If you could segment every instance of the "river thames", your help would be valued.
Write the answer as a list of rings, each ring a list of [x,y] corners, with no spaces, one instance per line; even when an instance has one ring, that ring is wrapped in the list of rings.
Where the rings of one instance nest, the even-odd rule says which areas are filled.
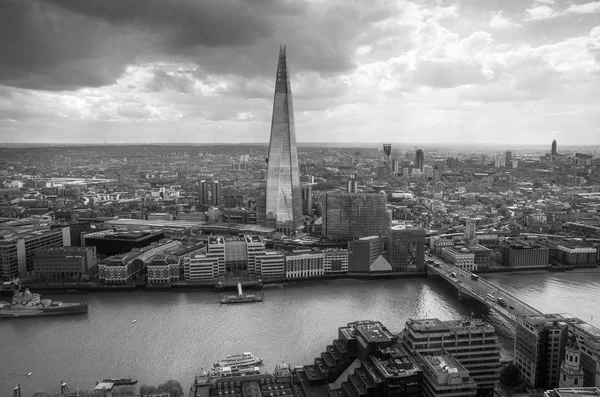
[[[219,295],[212,291],[176,292],[139,291],[80,295],[57,295],[43,296],[68,301],[88,301],[92,309],[87,316],[72,316],[0,320],[0,387],[0,395],[11,395],[13,386],[20,382],[24,397],[29,397],[36,390],[58,393],[61,379],[72,388],[94,389],[96,379],[111,377],[134,377],[142,384],[157,385],[169,379],[178,379],[187,391],[195,373],[227,355],[247,351],[264,358],[264,370],[272,371],[275,364],[284,361],[296,366],[311,363],[337,335],[337,328],[351,321],[368,319],[379,320],[393,332],[400,332],[408,318],[437,317],[441,319],[468,318],[472,310],[476,318],[485,315],[496,328],[501,340],[503,361],[512,359],[512,340],[514,332],[511,326],[480,303],[468,300],[458,302],[456,291],[444,281],[421,278],[380,281],[370,280],[340,280],[298,283],[264,289],[264,302],[240,305],[223,305],[219,303]],[[594,317],[594,325],[600,325],[600,313],[595,303],[600,301],[600,273],[543,273],[536,274],[483,275],[520,299],[544,312],[568,312],[588,322]]]

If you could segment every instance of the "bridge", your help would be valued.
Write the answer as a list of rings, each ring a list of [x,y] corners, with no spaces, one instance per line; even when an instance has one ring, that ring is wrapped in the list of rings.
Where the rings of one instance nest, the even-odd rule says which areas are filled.
[[[464,299],[475,299],[487,306],[489,309],[493,310],[513,325],[516,325],[517,318],[529,315],[534,316],[541,315],[542,312],[523,302],[513,295],[494,284],[478,276],[472,277],[473,273],[453,265],[441,261],[437,258],[434,264],[427,264],[427,272],[428,276],[434,275],[440,277],[457,289],[459,300]],[[506,302],[505,307],[499,303],[499,297]]]

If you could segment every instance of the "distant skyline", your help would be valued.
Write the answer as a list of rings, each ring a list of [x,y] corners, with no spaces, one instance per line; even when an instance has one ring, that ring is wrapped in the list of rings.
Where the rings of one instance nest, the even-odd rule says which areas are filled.
[[[103,144],[167,143],[211,144],[230,143],[262,144],[269,140],[278,46],[285,44],[293,94],[297,143],[320,143],[401,142],[407,146],[414,144],[537,145],[549,147],[555,138],[559,148],[569,145],[600,145],[600,1],[520,0],[395,1],[329,0],[85,0],[7,0],[0,2],[0,143]]]

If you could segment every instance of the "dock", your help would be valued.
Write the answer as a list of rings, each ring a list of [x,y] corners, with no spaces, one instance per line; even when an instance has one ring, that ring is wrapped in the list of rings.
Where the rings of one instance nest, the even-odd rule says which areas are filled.
[[[261,292],[256,292],[248,294],[244,294],[242,290],[242,286],[240,282],[237,283],[237,294],[227,293],[221,293],[221,304],[246,303],[259,302],[263,301],[263,296]]]

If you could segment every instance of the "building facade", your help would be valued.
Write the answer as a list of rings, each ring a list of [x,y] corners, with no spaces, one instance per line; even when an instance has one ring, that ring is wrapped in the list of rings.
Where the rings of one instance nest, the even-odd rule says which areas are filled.
[[[424,271],[425,237],[425,231],[421,228],[410,226],[393,226],[388,229],[387,236],[387,242],[388,260],[392,268],[392,272],[417,272]]]
[[[439,354],[428,354],[422,355],[416,352],[416,361],[423,372],[423,396],[426,397],[465,397],[477,395],[477,384],[470,376],[469,371],[452,356],[441,350]]]
[[[255,258],[256,264],[256,275],[264,279],[282,279],[285,275],[285,256],[283,253],[276,251],[267,251],[260,255]]]
[[[534,268],[547,267],[549,263],[549,249],[535,242],[522,239],[514,239],[516,240],[504,241],[498,245],[503,257],[503,262],[507,267],[522,268],[527,267]]]
[[[298,278],[307,278],[324,275],[324,254],[319,250],[303,249],[301,250],[293,250],[285,253],[285,277],[289,279]]]
[[[468,248],[464,247],[446,247],[441,250],[441,253],[444,260],[464,270],[473,271],[477,270],[477,266],[475,264],[475,256]]]
[[[51,248],[46,248],[36,251],[33,259],[34,265],[34,273],[35,277],[47,281],[53,282],[77,280],[84,276],[94,276],[97,272],[97,256],[95,247],[53,247]]]
[[[294,235],[303,225],[301,193],[296,137],[291,89],[288,72],[285,46],[280,48],[276,79],[270,140],[268,156],[266,192],[266,224],[288,235]]]
[[[387,235],[387,229],[390,225],[391,219],[390,215],[386,209],[387,198],[384,194],[376,193],[351,193],[342,192],[338,193],[328,193],[322,196],[321,201],[322,229],[322,236],[329,239],[336,240],[347,240],[375,235]]]
[[[324,255],[324,274],[344,274],[348,273],[348,249],[337,249],[329,248],[322,251]]]
[[[348,242],[348,273],[353,274],[370,274],[370,267],[382,254],[384,250],[385,238],[381,236],[370,236],[368,237],[359,238]]]

